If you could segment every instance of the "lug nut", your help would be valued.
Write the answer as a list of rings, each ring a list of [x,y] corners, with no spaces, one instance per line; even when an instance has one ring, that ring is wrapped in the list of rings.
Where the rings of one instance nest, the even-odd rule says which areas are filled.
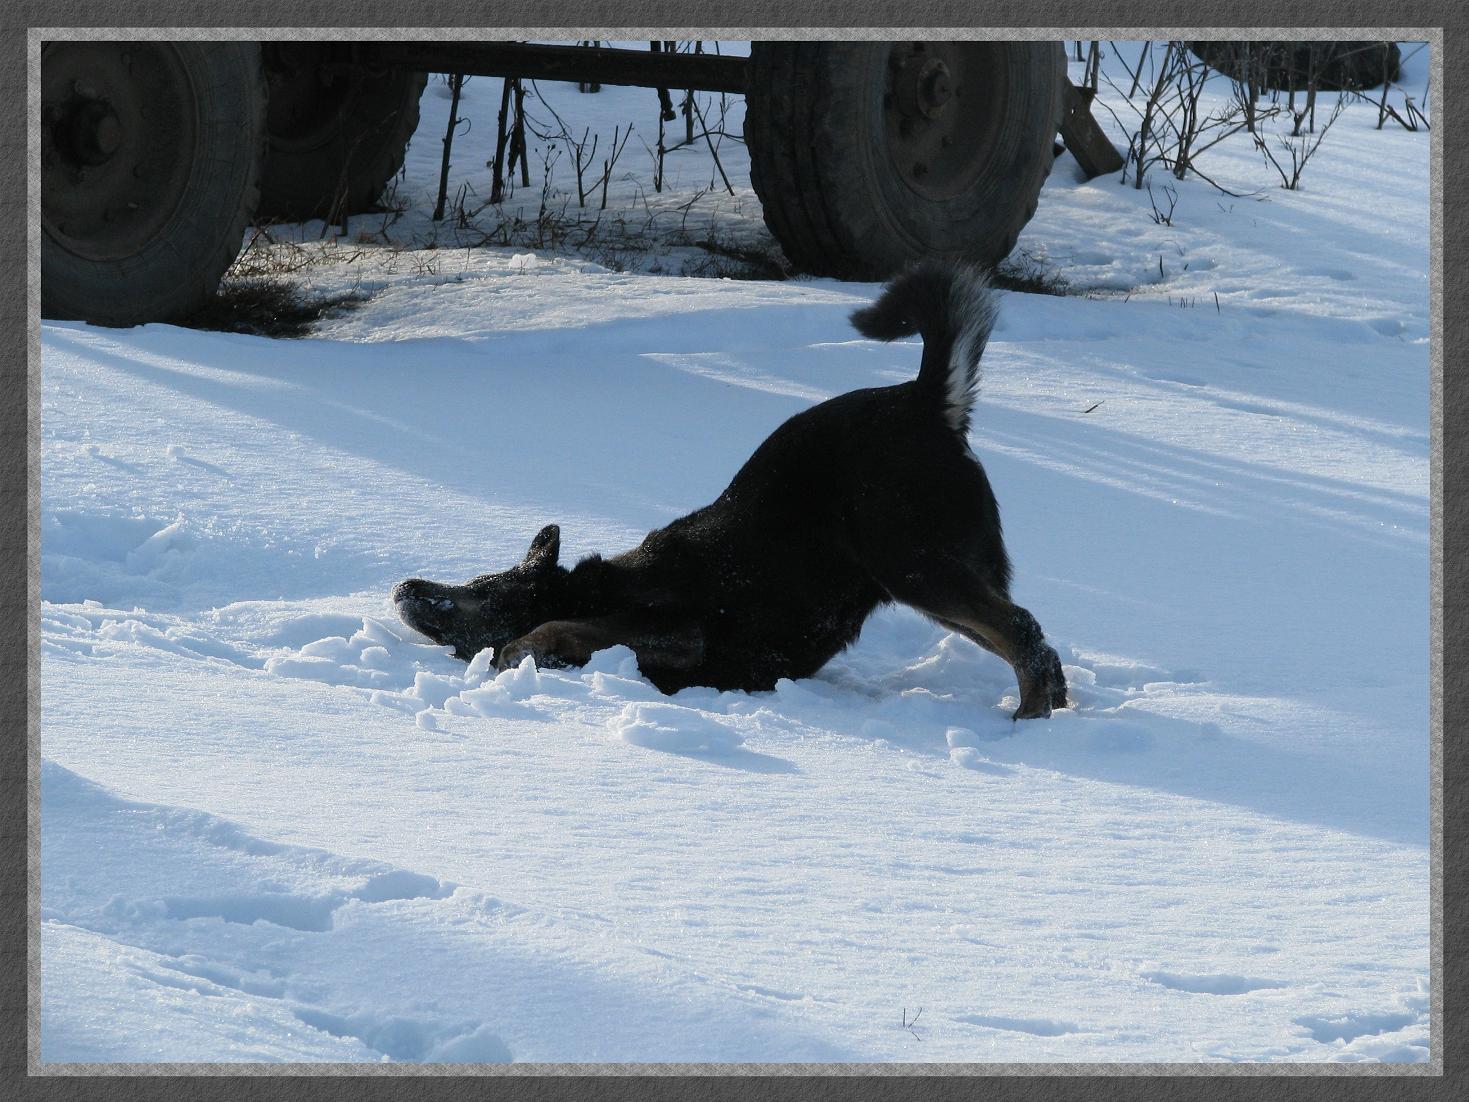
[[[95,137],[95,144],[100,152],[109,155],[116,151],[122,141],[123,133],[121,125],[115,116],[107,115],[97,123]]]

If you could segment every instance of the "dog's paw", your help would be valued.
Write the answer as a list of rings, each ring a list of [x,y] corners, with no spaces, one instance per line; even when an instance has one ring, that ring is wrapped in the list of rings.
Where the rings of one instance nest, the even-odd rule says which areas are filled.
[[[1067,704],[1067,686],[1059,657],[1053,648],[1045,646],[1033,668],[1039,671],[1037,676],[1022,682],[1022,698],[1020,707],[1013,713],[1012,719],[1048,718],[1054,709],[1065,708]]]
[[[543,666],[545,655],[529,635],[508,643],[502,647],[496,657],[496,670],[501,671],[516,668],[521,664],[525,657],[529,656],[538,668]]]
[[[518,667],[528,655],[538,669],[568,669],[572,664],[562,656],[562,649],[567,643],[565,637],[548,627],[542,627],[505,645],[497,657],[496,666],[499,671]]]
[[[1048,680],[1049,700],[1050,706],[1054,709],[1062,709],[1068,707],[1067,692],[1067,684],[1060,660],[1058,655],[1052,650],[1050,663],[1051,671]]]
[[[1017,721],[1022,719],[1043,718],[1049,718],[1052,713],[1052,706],[1049,699],[1040,699],[1022,703],[1012,715],[1012,720]]]

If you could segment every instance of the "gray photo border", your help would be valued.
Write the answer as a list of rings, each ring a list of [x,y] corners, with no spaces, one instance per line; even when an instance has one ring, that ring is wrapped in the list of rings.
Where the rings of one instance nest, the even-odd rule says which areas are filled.
[[[0,584],[0,604],[25,616],[24,642],[6,640],[1,694],[9,714],[26,717],[27,740],[7,745],[0,819],[8,842],[6,873],[5,891],[14,905],[3,910],[6,1008],[17,1029],[0,1036],[0,1066],[23,1073],[26,1094],[124,1097],[256,1095],[303,1088],[313,1094],[400,1092],[410,1096],[485,1089],[521,1097],[642,1097],[672,1089],[678,1097],[744,1094],[847,1097],[865,1090],[966,1098],[980,1088],[1039,1098],[1230,1091],[1317,1096],[1384,1092],[1440,1095],[1456,1080],[1462,1028],[1444,1017],[1464,988],[1457,946],[1464,910],[1443,888],[1464,882],[1463,856],[1444,845],[1463,820],[1464,796],[1444,785],[1446,763],[1457,778],[1457,748],[1443,743],[1446,692],[1461,702],[1465,667],[1446,661],[1445,592],[1460,557],[1445,556],[1447,525],[1461,533],[1464,507],[1444,497],[1445,477],[1462,469],[1463,444],[1447,435],[1442,411],[1458,408],[1464,377],[1445,378],[1444,338],[1457,336],[1456,320],[1444,318],[1444,302],[1463,302],[1461,272],[1444,268],[1445,237],[1461,247],[1465,216],[1461,203],[1445,203],[1445,162],[1462,169],[1461,122],[1442,109],[1448,49],[1465,43],[1452,2],[1299,4],[1289,11],[1257,0],[1232,4],[1233,27],[1187,28],[1196,37],[1307,37],[1387,37],[1431,42],[1435,132],[1431,148],[1431,441],[1431,796],[1431,1062],[1424,1065],[1007,1064],[443,1065],[285,1064],[41,1065],[37,1058],[39,995],[39,411],[40,407],[38,138],[25,123],[36,115],[39,43],[43,37],[273,37],[288,23],[293,37],[328,31],[360,38],[429,36],[449,26],[466,37],[790,37],[851,38],[924,37],[1062,38],[1183,37],[1183,28],[1161,25],[1180,14],[1172,4],[1134,0],[1061,0],[1040,13],[1055,26],[1028,28],[1028,4],[906,4],[901,15],[923,27],[903,27],[872,0],[819,4],[793,14],[765,0],[738,0],[739,4],[645,2],[618,6],[504,1],[493,8],[499,27],[468,30],[490,13],[465,3],[376,4],[250,0],[206,17],[181,0],[135,0],[110,6],[106,27],[78,0],[46,5],[25,0],[11,17],[18,31],[2,58],[0,80],[28,110],[4,130],[9,156],[4,165],[16,214],[21,173],[27,177],[25,217],[0,223],[6,244],[25,242],[27,280],[10,277],[4,318],[25,327],[26,400],[0,404],[0,439],[28,443],[2,452],[6,507],[0,547],[25,550],[26,572],[11,571]],[[1292,29],[1264,25],[1280,15],[1303,17]],[[6,345],[20,383],[20,342]],[[1409,18],[1415,27],[1389,26]]]

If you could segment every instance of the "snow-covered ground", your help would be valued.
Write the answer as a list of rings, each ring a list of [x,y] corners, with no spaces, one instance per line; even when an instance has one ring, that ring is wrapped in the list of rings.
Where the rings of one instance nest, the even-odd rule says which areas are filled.
[[[710,258],[699,238],[768,249],[742,146],[726,137],[719,154],[737,195],[724,195],[702,144],[671,154],[669,192],[647,196],[652,91],[544,89],[571,126],[638,123],[606,214],[644,239],[622,251],[450,247],[469,228],[429,223],[448,95],[434,82],[398,194],[413,205],[375,239],[368,218],[327,248],[301,228],[307,290],[366,296],[300,341],[145,326],[43,325],[42,629],[42,1060],[47,1061],[1420,1061],[1429,1058],[1428,645],[1428,135],[1376,126],[1376,108],[1356,103],[1331,129],[1297,192],[1285,192],[1243,136],[1207,153],[1212,176],[1245,199],[1182,181],[1171,225],[1154,221],[1148,195],[1059,160],[1016,256],[1086,295],[1004,294],[972,438],[1001,499],[1016,587],[1062,655],[1075,706],[1045,721],[1011,722],[1017,687],[1002,663],[903,608],[875,615],[857,645],[812,679],[764,693],[655,692],[620,647],[570,672],[468,668],[402,626],[386,595],[410,574],[455,581],[514,562],[543,523],[561,524],[564,559],[631,546],[647,530],[715,497],[744,457],[783,419],[825,396],[913,376],[919,349],[859,340],[844,319],[875,285],[680,278]],[[470,81],[453,183],[483,188],[499,82]],[[512,197],[534,221],[540,186]],[[1420,52],[1404,83],[1426,79]]]

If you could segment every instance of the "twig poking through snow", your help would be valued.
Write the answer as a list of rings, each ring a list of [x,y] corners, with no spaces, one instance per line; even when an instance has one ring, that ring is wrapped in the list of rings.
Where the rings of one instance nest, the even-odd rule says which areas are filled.
[[[902,1011],[902,1026],[916,1038],[920,1041],[924,1039],[915,1031],[914,1027],[921,1016],[923,1010],[920,1006],[910,1021],[906,1014],[906,1007]]]

